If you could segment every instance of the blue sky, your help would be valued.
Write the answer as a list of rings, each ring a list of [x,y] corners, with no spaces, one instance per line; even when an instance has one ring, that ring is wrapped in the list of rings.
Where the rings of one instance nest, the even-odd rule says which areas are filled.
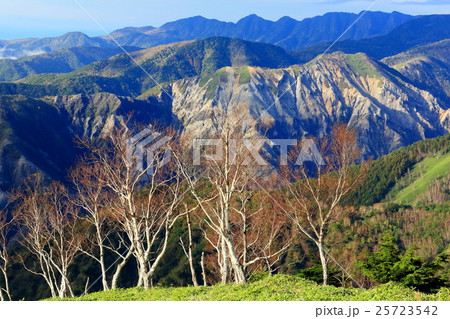
[[[235,22],[241,18],[250,14],[255,13],[266,19],[276,20],[283,16],[290,16],[298,20],[330,12],[359,12],[367,8],[374,0],[201,0],[76,0],[109,31],[128,26],[160,26],[166,22],[197,15]],[[81,31],[91,35],[104,35],[103,31],[78,7],[74,0],[0,0],[0,39],[10,39],[30,37],[56,36],[71,31]],[[422,14],[441,13],[450,14],[450,0],[380,0],[373,6],[372,10],[390,12],[394,10],[411,14]]]

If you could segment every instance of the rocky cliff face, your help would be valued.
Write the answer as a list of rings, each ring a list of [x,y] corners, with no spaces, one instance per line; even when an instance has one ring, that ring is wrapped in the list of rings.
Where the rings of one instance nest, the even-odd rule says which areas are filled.
[[[268,138],[300,138],[306,136],[319,136],[327,133],[334,123],[345,122],[358,130],[363,151],[366,156],[380,156],[421,139],[430,138],[450,132],[450,111],[447,105],[442,105],[432,94],[404,81],[393,72],[362,54],[350,55],[337,53],[305,66],[293,66],[285,69],[241,68],[223,68],[207,79],[197,77],[174,82],[170,88],[174,100],[165,107],[170,107],[185,129],[198,135],[207,134],[211,127],[211,114],[219,115],[231,109],[244,106],[245,114],[241,114],[248,122],[257,121],[269,126]]]
[[[69,123],[59,110],[42,101],[30,99],[20,96],[0,96],[0,190],[6,189],[13,185],[18,185],[29,175],[41,171],[51,179],[62,179],[66,174],[65,170],[73,163],[76,151],[72,143],[72,134],[69,128]]]
[[[173,122],[171,111],[160,110],[158,103],[151,103],[118,96],[106,93],[93,95],[81,95],[53,97],[49,97],[42,99],[33,99],[22,96],[0,96],[0,191],[19,185],[28,175],[38,172],[42,172],[50,179],[64,180],[68,169],[73,165],[81,150],[76,146],[75,141],[77,137],[86,138],[94,138],[107,135],[114,125],[132,115],[132,121],[138,121],[145,123],[153,123],[156,119],[159,123],[167,125]]]
[[[412,83],[418,87],[428,91],[440,99],[441,103],[448,106],[450,98],[450,40],[445,40],[435,43],[429,44],[412,49],[394,56],[383,59],[382,62],[388,65],[396,70]]]
[[[51,97],[43,99],[49,104],[57,108],[62,115],[70,122],[70,128],[74,136],[78,136],[82,138],[94,138],[107,135],[110,131],[117,123],[125,120],[126,118],[131,117],[133,121],[138,121],[147,124],[156,121],[165,125],[169,125],[173,123],[173,119],[169,109],[165,110],[161,109],[159,104],[146,101],[136,100],[126,97],[120,97],[113,94],[105,93],[101,93],[93,95],[84,95],[80,94],[71,96],[63,96]]]

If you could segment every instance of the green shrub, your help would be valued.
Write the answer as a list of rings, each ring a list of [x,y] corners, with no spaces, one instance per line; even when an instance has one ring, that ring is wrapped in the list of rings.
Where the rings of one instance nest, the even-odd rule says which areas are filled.
[[[430,292],[437,291],[442,287],[446,285],[448,273],[438,274],[444,269],[443,265],[447,263],[449,256],[445,253],[440,254],[430,263],[423,261],[422,257],[414,256],[414,250],[410,250],[403,254],[395,244],[393,235],[384,235],[379,251],[371,254],[367,254],[367,261],[360,260],[356,266],[361,269],[364,274],[379,283],[398,282],[414,289],[425,292]]]

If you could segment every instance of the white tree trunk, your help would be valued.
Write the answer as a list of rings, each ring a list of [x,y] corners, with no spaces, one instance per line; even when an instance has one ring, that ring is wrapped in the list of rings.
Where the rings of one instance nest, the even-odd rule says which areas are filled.
[[[237,284],[241,284],[246,283],[246,279],[242,264],[240,262],[234,249],[234,245],[230,239],[226,238],[226,242],[228,250],[228,253],[232,268],[235,276],[235,280]]]
[[[12,299],[9,286],[9,282],[6,270],[7,265],[5,265],[5,269],[2,269],[2,271],[4,279],[4,285],[5,285],[4,289],[0,288],[0,293],[1,293],[4,291],[9,300],[12,301]],[[2,293],[2,295],[1,296],[2,300],[5,300]]]
[[[326,254],[324,249],[323,244],[321,240],[320,240],[316,242],[316,244],[319,250],[320,259],[322,267],[323,273],[323,284],[324,286],[328,285],[328,279],[329,274],[327,261],[326,258]]]
[[[201,259],[201,266],[202,272],[203,286],[205,286],[206,288],[207,284],[206,273],[204,259],[204,254],[205,256],[204,252],[202,252]]]
[[[99,261],[101,270],[101,274],[103,289],[104,291],[109,290],[109,288],[106,275],[106,269],[104,259],[104,247],[102,238],[101,233],[100,227],[97,223],[96,227],[97,231],[97,240],[99,248]]]
[[[229,263],[226,244],[225,240],[223,236],[221,236],[220,250],[218,253],[219,261],[221,276],[221,284],[224,285],[228,282],[229,270]]]
[[[117,285],[121,272],[128,261],[132,254],[132,250],[130,249],[125,256],[120,264],[118,264],[112,279],[111,285],[111,289],[117,289]]]

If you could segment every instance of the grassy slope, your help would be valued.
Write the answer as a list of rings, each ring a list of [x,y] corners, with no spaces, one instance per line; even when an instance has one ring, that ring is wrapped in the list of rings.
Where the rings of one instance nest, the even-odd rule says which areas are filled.
[[[332,286],[324,287],[310,281],[287,275],[275,275],[250,284],[240,285],[229,284],[224,286],[220,285],[209,287],[195,287],[169,288],[157,287],[147,290],[140,288],[124,289],[90,294],[80,298],[68,299],[66,300],[95,301],[284,301],[322,301],[383,300],[401,301],[406,300],[414,301],[419,300],[450,300],[450,289],[442,288],[437,294],[429,295],[418,293],[394,283],[382,285],[370,290],[365,290],[353,288],[339,288]]]
[[[359,75],[363,77],[372,77],[376,78],[380,80],[382,79],[382,75],[381,75],[370,61],[370,57],[369,59],[365,54],[361,53],[356,53],[358,54],[354,54],[346,55],[347,62],[350,64],[354,72]]]
[[[433,180],[440,178],[450,173],[450,152],[443,155],[439,155],[434,157],[429,157],[418,163],[414,167],[411,171],[410,176],[412,176],[412,181],[405,187],[398,190],[394,190],[390,192],[387,197],[389,198],[392,196],[394,202],[402,204],[414,204],[417,198],[426,191]],[[408,176],[404,176],[398,183],[402,185],[402,180],[408,179]]]
[[[366,178],[366,182],[349,196],[351,200],[356,206],[369,205],[388,200],[389,202],[393,196],[387,196],[396,186],[403,177],[408,173],[408,169],[412,170],[416,164],[428,158],[434,158],[438,154],[450,153],[450,134],[435,138],[419,141],[407,147],[398,150],[382,157],[370,163],[368,174]]]

